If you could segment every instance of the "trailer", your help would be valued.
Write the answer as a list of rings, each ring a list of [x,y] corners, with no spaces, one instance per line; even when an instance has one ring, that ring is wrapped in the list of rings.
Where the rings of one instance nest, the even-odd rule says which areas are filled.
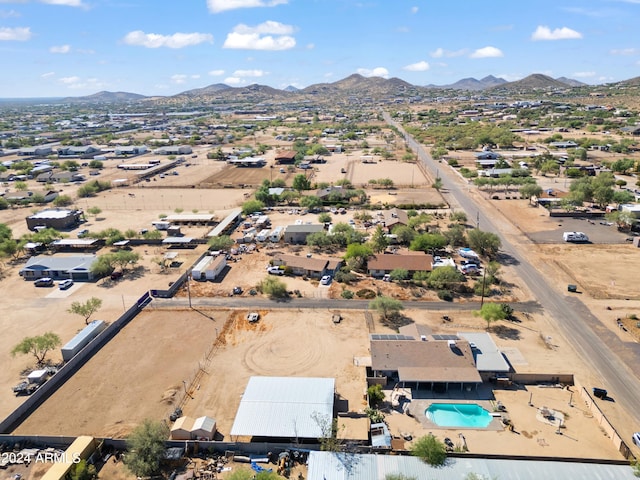
[[[269,217],[266,215],[262,215],[257,218],[257,219],[255,223],[256,227],[259,228],[268,226],[271,223]]]
[[[61,348],[62,357],[65,362],[69,361],[106,328],[106,323],[102,320],[95,320],[91,322],[65,345]]]
[[[192,269],[191,275],[193,279],[199,281],[203,281],[207,279],[205,273],[208,268],[213,261],[214,257],[207,255],[202,258]]]
[[[255,239],[259,242],[263,242],[267,241],[270,236],[270,230],[268,229],[263,229],[256,235]]]
[[[269,241],[275,243],[279,242],[281,239],[284,233],[284,227],[279,226],[272,230],[269,237]]]
[[[152,224],[157,230],[168,230],[171,225],[171,223],[167,221],[153,221]]]
[[[212,257],[213,259],[205,270],[204,273],[205,280],[211,281],[216,279],[219,274],[223,271],[226,266],[226,255],[220,255],[216,257]]]

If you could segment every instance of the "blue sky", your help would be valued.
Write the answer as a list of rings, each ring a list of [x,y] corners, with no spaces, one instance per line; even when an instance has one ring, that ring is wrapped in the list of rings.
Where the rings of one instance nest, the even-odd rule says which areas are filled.
[[[367,76],[398,77],[417,85],[453,83],[463,77],[481,78],[490,74],[514,81],[533,73],[571,77],[592,85],[640,76],[640,0],[485,0],[245,0],[0,0],[0,98],[21,97],[81,96],[104,90],[133,92],[148,95],[170,95],[216,83],[241,86],[257,83],[279,88],[291,85],[301,88],[316,83],[336,81],[356,72]]]

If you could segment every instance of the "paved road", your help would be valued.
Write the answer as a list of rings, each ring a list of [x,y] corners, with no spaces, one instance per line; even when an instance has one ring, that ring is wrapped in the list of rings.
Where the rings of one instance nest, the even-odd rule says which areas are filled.
[[[637,408],[640,397],[640,380],[638,376],[640,372],[640,344],[632,342],[623,342],[602,324],[577,297],[568,297],[560,292],[567,286],[551,285],[543,276],[514,245],[510,243],[494,222],[482,213],[482,207],[468,194],[468,187],[464,186],[457,175],[448,168],[433,160],[422,147],[385,113],[385,119],[390,125],[395,125],[404,136],[408,146],[417,153],[419,159],[430,173],[441,177],[449,195],[465,210],[472,221],[476,220],[482,230],[494,232],[501,238],[502,244],[501,253],[510,259],[519,275],[545,310],[556,322],[563,335],[569,340],[583,359],[603,381],[603,387],[608,389],[609,393],[635,420],[636,424],[632,428],[640,431],[640,413]]]
[[[285,301],[276,301],[263,298],[245,297],[212,297],[208,298],[199,297],[191,299],[191,303],[194,308],[203,307],[261,309],[284,308],[298,308],[303,309],[314,308],[338,310],[364,310],[368,308],[369,300],[356,300],[313,298],[292,298]],[[414,309],[436,311],[463,311],[476,310],[480,308],[479,302],[472,302],[460,303],[412,301],[406,301],[402,304],[408,309]],[[155,299],[150,306],[159,308],[174,307],[185,307],[189,305],[189,299],[182,297],[174,297],[169,299]],[[540,310],[540,305],[536,302],[529,302],[509,303],[515,310],[521,312],[533,313]]]

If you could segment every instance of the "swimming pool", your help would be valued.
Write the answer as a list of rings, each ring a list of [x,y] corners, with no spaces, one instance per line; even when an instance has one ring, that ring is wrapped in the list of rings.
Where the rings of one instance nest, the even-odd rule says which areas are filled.
[[[446,427],[486,428],[493,418],[488,411],[476,404],[438,403],[430,405],[424,413],[428,420],[439,426]]]

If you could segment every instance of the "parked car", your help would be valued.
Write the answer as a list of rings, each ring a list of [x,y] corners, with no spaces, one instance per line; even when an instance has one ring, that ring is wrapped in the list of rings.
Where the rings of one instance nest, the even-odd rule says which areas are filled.
[[[330,284],[332,279],[330,275],[326,275],[321,278],[320,283],[322,285],[328,285]]]
[[[122,277],[123,276],[123,272],[121,271],[115,271],[111,273],[110,278],[112,280],[116,280]]]
[[[60,290],[65,290],[71,287],[74,283],[71,279],[67,279],[62,281],[58,284]]]
[[[257,322],[259,319],[259,313],[255,312],[252,312],[247,315],[247,320],[252,323],[255,322]]]
[[[34,286],[39,287],[48,287],[53,286],[53,279],[52,279],[48,277],[45,277],[37,279],[34,282]]]
[[[608,394],[607,390],[600,388],[594,387],[592,391],[593,391],[593,395],[598,398],[605,399],[607,398]]]
[[[78,231],[77,236],[79,238],[84,238],[89,232],[89,230],[87,229],[82,229]]]
[[[272,275],[284,275],[285,273],[285,271],[284,270],[279,268],[280,267],[268,267],[267,272]]]
[[[640,447],[640,432],[635,432],[632,436],[632,440],[635,445],[639,447]]]

